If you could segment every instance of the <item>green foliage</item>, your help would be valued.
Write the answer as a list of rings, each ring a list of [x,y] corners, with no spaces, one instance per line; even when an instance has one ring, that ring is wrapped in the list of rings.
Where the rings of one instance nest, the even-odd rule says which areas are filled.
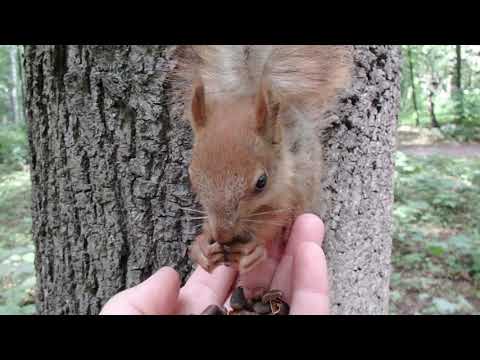
[[[23,110],[23,67],[22,62],[23,50],[21,46],[13,45],[0,45],[0,125],[7,123],[22,122],[24,121]]]
[[[31,215],[30,208],[31,204],[30,175],[25,169],[28,154],[26,124],[13,122],[12,89],[14,85],[19,88],[21,84],[12,84],[12,65],[8,46],[1,45],[0,50],[0,314],[31,314],[35,312],[35,308],[33,300],[33,291],[35,283],[34,266],[34,250],[31,238]]]
[[[11,125],[5,125],[0,128],[0,169],[5,172],[7,168],[19,169],[27,163],[28,150],[26,138],[27,138],[25,125],[19,125],[13,124]]]
[[[427,221],[437,225],[462,226],[466,223],[475,224],[480,217],[480,209],[477,205],[480,200],[480,196],[478,180],[480,176],[480,161],[465,159],[449,159],[438,157],[430,157],[426,159],[416,159],[398,152],[396,162],[397,170],[396,177],[395,196],[397,203],[395,213],[399,221],[405,221],[410,222],[414,220],[418,223]]]
[[[427,314],[432,313],[472,313],[475,308],[480,309],[480,303],[474,303],[480,288],[480,208],[480,159],[456,159],[440,157],[417,158],[398,152],[396,158],[394,226],[394,250],[392,256],[394,271],[391,281],[395,296],[391,298],[393,311],[399,312]],[[421,293],[430,295],[420,298]]]
[[[10,72],[11,71],[10,66],[9,47],[1,44],[0,49],[0,121],[4,116],[11,117],[11,109],[10,98],[9,100],[11,85],[12,87]]]
[[[33,289],[35,284],[34,267],[34,249],[31,242],[30,183],[29,173],[25,171],[12,171],[10,168],[9,172],[0,171],[0,314],[31,314],[35,312],[33,301]]]
[[[431,300],[431,305],[425,309],[424,314],[429,315],[442,314],[447,315],[451,315],[461,313],[471,313],[475,311],[475,310],[471,303],[461,295],[456,296],[454,301],[450,301],[447,299],[439,297],[436,297]]]
[[[415,90],[416,100],[420,125],[427,127],[431,125],[431,117],[429,111],[429,91],[434,88],[433,100],[437,119],[441,126],[447,126],[445,130],[447,136],[456,138],[461,141],[480,141],[479,129],[480,125],[480,45],[461,45],[461,92],[456,87],[456,67],[457,61],[455,45],[406,45],[402,47],[404,56],[401,85],[401,100],[400,123],[404,125],[415,125],[416,115],[414,104],[413,90]],[[412,81],[410,64],[413,69],[413,83]],[[457,124],[454,128],[448,127],[451,124]],[[438,83],[436,87],[431,87],[434,82]]]
[[[32,245],[10,249],[0,248],[0,289],[2,289],[0,297],[0,314],[29,314],[35,312],[33,301],[33,289],[35,285],[35,277],[33,271],[34,254]]]
[[[461,125],[449,124],[442,126],[442,131],[445,137],[450,138],[463,143],[470,142],[480,142],[480,126],[477,125],[475,121],[468,121]]]

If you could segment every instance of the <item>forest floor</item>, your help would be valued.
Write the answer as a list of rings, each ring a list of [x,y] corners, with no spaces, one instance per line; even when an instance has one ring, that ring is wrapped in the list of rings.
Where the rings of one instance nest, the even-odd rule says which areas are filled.
[[[480,225],[478,221],[480,213],[477,205],[480,201],[480,144],[461,144],[434,139],[427,132],[427,136],[411,137],[398,146],[396,161],[394,218],[395,224],[393,243],[390,310],[392,314],[480,314]],[[402,141],[402,132],[398,135]]]
[[[0,166],[0,314],[31,314],[35,312],[35,308],[33,304],[33,288],[35,283],[34,266],[34,249],[31,239],[30,189],[31,189],[29,172],[20,167],[12,169]]]
[[[435,145],[415,145],[399,146],[398,150],[410,155],[423,156],[431,156],[438,155],[445,156],[466,158],[475,157],[480,157],[480,144],[437,144]]]

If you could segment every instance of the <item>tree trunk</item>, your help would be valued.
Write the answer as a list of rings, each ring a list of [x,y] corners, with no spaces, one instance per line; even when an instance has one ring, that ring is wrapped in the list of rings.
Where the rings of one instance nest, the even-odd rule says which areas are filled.
[[[121,290],[139,283],[161,266],[173,265],[186,279],[192,268],[186,249],[194,237],[194,226],[178,207],[195,207],[189,188],[187,168],[189,162],[192,137],[188,124],[181,120],[182,106],[169,96],[168,74],[174,63],[171,46],[25,46],[26,105],[31,155],[33,214],[33,237],[36,248],[37,300],[39,312],[43,314],[96,314],[111,296]],[[393,167],[394,131],[399,99],[399,48],[394,46],[356,46],[356,76],[352,88],[342,101],[339,109],[330,113],[337,123],[326,135],[326,154],[329,170],[325,185],[327,199],[322,210],[327,227],[325,247],[330,267],[333,312],[375,314],[387,312],[391,241],[391,214],[393,199]]]
[[[9,49],[10,61],[10,79],[11,83],[10,92],[10,98],[12,110],[13,118],[12,120],[16,123],[20,122],[19,116],[20,116],[17,90],[18,84],[17,61],[17,47],[14,45],[10,45],[8,51]]]
[[[395,131],[400,102],[400,80],[401,57],[400,46],[355,46],[356,68],[352,88],[343,100],[333,116],[338,119],[338,124],[329,131],[325,147],[328,170],[324,186],[326,194],[326,203],[322,213],[327,229],[325,246],[331,282],[332,310],[333,314],[383,314],[388,313],[392,222]]]
[[[459,125],[463,122],[464,114],[464,102],[463,98],[462,77],[462,56],[461,45],[455,45],[456,53],[455,71],[455,75],[454,79],[455,79],[453,90],[455,103],[456,103],[456,117],[457,117],[456,121]]]
[[[434,94],[435,94],[433,85],[430,85],[430,87],[428,91],[428,108],[431,120],[431,127],[434,128],[440,128],[440,126],[436,117],[435,109]]]
[[[435,103],[434,98],[437,86],[437,83],[433,79],[429,85],[428,92],[428,108],[431,120],[431,127],[434,128],[440,128],[440,126],[436,117],[435,108]]]
[[[193,206],[186,172],[191,136],[188,125],[180,120],[175,104],[168,104],[168,85],[166,79],[170,65],[169,48],[162,46],[27,46],[25,53],[26,99],[31,155],[33,210],[33,239],[36,246],[36,265],[39,312],[45,314],[97,314],[105,302],[117,292],[140,282],[161,266],[170,265],[185,275],[192,269],[187,257],[187,246],[193,237],[192,227],[178,207]]]
[[[437,79],[434,67],[434,60],[429,56],[427,56],[428,66],[430,73],[430,81],[428,84],[428,93],[427,97],[428,101],[428,110],[430,115],[431,123],[431,127],[434,128],[440,129],[440,125],[438,122],[435,111],[435,97],[436,91],[439,85],[439,81]]]
[[[26,116],[25,113],[25,85],[23,72],[24,72],[22,64],[23,64],[23,50],[21,46],[17,46],[17,59],[18,81],[18,88],[20,88],[19,110],[22,122],[25,121]]]
[[[411,46],[407,46],[407,54],[409,65],[409,69],[410,81],[412,89],[412,100],[414,109],[416,116],[416,126],[419,127],[420,125],[419,117],[419,113],[417,103],[415,80],[414,67]]]

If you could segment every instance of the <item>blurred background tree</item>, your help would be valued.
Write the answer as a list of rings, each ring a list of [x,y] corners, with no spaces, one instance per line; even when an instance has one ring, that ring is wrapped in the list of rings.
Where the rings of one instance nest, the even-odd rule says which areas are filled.
[[[22,49],[18,46],[12,45],[4,45],[0,47],[0,116],[2,123],[19,123],[24,121],[23,110],[23,75],[21,70],[22,68],[20,63],[21,53]]]
[[[404,45],[403,49],[405,57],[402,84],[402,107],[400,117],[400,124],[421,127],[434,127],[440,130],[444,136],[456,138],[462,141],[480,140],[479,130],[480,126],[480,45]]]

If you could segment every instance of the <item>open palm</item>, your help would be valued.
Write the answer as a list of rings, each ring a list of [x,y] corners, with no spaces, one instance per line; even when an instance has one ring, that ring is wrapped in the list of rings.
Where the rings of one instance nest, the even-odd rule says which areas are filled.
[[[294,315],[303,314],[315,314],[320,315],[329,313],[328,286],[327,269],[325,256],[321,248],[324,235],[324,226],[322,222],[316,215],[305,214],[298,217],[293,226],[290,238],[284,254],[279,260],[270,259],[248,274],[239,277],[234,269],[221,265],[210,274],[199,267],[195,270],[184,286],[180,288],[181,283],[178,273],[171,268],[167,267],[161,269],[141,284],[117,294],[104,307],[101,314],[150,315],[200,314],[207,306],[214,304],[220,306],[227,304],[233,288],[239,286],[251,288],[268,286],[272,289],[281,290],[290,306],[290,314]]]

